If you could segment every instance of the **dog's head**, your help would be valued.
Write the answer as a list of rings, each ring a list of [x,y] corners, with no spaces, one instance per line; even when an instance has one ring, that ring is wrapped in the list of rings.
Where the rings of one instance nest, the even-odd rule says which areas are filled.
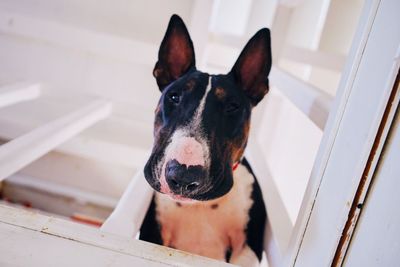
[[[158,57],[153,73],[162,94],[155,111],[154,142],[152,153],[144,169],[145,176],[150,185],[156,190],[169,195],[176,200],[211,200],[222,196],[230,190],[233,184],[232,166],[239,161],[244,151],[248,137],[251,111],[268,91],[268,76],[271,66],[270,33],[268,29],[263,29],[257,32],[246,45],[230,72],[225,75],[212,75],[196,70],[194,48],[185,24],[179,16],[173,15],[170,21],[165,35],[160,47]]]

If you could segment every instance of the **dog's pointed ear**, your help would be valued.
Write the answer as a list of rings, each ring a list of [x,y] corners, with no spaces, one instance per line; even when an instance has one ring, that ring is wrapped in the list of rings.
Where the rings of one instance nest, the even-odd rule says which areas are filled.
[[[190,69],[195,66],[195,57],[193,44],[187,29],[182,19],[177,15],[173,15],[169,22],[168,27],[159,49],[158,60],[153,70],[153,74],[161,91],[170,83],[177,79],[184,74]]]
[[[246,45],[236,62],[231,71],[230,74],[232,74],[235,80],[245,92],[249,98],[253,106],[257,105],[268,91],[269,87],[268,82],[268,77],[271,67],[272,62],[270,30],[266,28],[263,28],[254,35]]]

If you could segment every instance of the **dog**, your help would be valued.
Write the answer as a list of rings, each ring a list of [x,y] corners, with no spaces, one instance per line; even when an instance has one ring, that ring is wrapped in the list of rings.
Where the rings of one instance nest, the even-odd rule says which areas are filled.
[[[194,47],[188,31],[182,19],[178,15],[173,15],[160,46],[153,73],[161,94],[155,113],[153,149],[144,169],[144,176],[155,192],[141,228],[139,239],[204,256],[244,266],[258,265],[262,257],[266,212],[260,187],[243,155],[248,139],[252,109],[262,100],[269,90],[268,77],[272,65],[270,31],[266,28],[259,30],[248,42],[231,70],[228,74],[212,75],[196,70]]]

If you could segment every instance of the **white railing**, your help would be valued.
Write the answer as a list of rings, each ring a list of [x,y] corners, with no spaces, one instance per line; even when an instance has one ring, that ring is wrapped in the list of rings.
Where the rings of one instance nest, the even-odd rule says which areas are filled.
[[[0,86],[0,108],[22,102],[32,100],[39,97],[41,93],[41,85],[38,83],[17,82],[19,83],[4,84]]]
[[[22,136],[8,142],[0,146],[0,181],[4,179],[45,154],[64,142],[100,120],[105,118],[110,115],[112,107],[110,102],[102,100],[95,100],[80,109],[37,128]]]
[[[0,204],[0,237],[7,237],[6,241],[0,243],[0,250],[3,254],[0,258],[0,265],[3,266],[12,264],[20,266],[37,266],[50,264],[57,266],[106,266],[110,264],[114,266],[208,266],[214,267],[233,266],[226,263],[161,246],[136,240],[132,238],[126,238],[110,233],[101,232],[96,228],[58,218],[51,217],[31,211],[22,210]],[[22,243],[26,247],[22,250],[20,248]]]
[[[287,98],[298,108],[315,124],[322,130],[324,129],[332,103],[333,97],[316,87],[295,77],[294,76],[279,68],[273,67],[270,74],[271,85],[276,87],[279,90],[284,93]]]
[[[301,63],[332,70],[336,71],[340,71],[344,68],[345,60],[346,59],[345,55],[339,54],[327,53],[329,52],[316,51],[299,47],[292,46],[288,46],[283,49],[282,54],[283,57],[289,60]]]

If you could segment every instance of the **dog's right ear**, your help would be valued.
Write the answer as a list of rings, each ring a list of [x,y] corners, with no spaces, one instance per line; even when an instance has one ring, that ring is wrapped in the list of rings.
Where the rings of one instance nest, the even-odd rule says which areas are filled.
[[[153,70],[153,74],[161,91],[169,84],[183,75],[191,68],[195,66],[195,57],[193,44],[183,20],[177,15],[173,15],[169,22],[168,27],[159,49],[158,60]]]

